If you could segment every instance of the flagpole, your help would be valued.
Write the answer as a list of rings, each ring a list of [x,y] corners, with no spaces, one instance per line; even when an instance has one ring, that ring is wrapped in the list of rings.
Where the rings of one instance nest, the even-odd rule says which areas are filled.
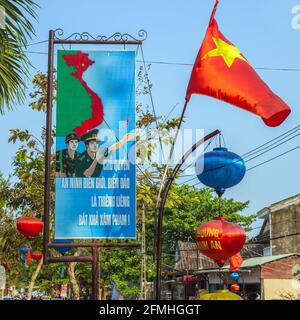
[[[174,150],[175,144],[177,140],[178,134],[182,124],[187,105],[190,99],[190,94],[188,94],[185,99],[185,103],[181,113],[180,119],[174,139],[171,148],[166,165],[166,167],[162,178],[158,195],[156,205],[156,210],[158,209],[162,191],[163,189],[165,180],[169,166]],[[214,18],[219,2],[219,0],[216,0],[215,3],[210,19],[210,24]],[[154,242],[154,259],[156,259],[157,255],[157,248],[155,240]],[[157,223],[157,215],[155,215],[155,219],[154,224],[156,227]],[[157,232],[155,231],[157,230],[155,227],[154,238],[156,239]]]
[[[168,192],[173,180],[170,183],[170,177],[168,180],[165,187],[164,184],[169,166],[174,150],[176,141],[178,137],[179,131],[181,127],[188,103],[190,99],[190,93],[186,95],[184,107],[183,107],[177,129],[171,148],[166,166],[161,182],[156,204],[156,212],[159,207],[159,213],[155,215],[155,223],[154,223],[156,227],[154,233],[154,239],[157,239],[154,242],[154,258],[156,262],[156,282],[155,286],[156,296],[156,300],[160,300],[161,272],[161,262],[162,240],[162,220],[164,205],[166,199],[166,195]],[[210,19],[210,24],[213,20],[220,0],[216,0]],[[175,170],[178,165],[177,165],[172,173],[171,177]],[[164,188],[164,194],[161,193]]]

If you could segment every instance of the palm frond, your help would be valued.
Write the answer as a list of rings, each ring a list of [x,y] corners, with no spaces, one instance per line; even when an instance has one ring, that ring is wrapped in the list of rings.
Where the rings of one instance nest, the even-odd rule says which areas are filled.
[[[28,39],[32,39],[35,34],[31,19],[38,19],[35,10],[37,6],[33,0],[0,0],[0,5],[5,9],[5,29],[0,29],[0,113],[3,114],[5,109],[11,110],[14,105],[24,102],[26,86],[26,81],[29,77],[29,69],[30,63],[24,51],[26,47]]]

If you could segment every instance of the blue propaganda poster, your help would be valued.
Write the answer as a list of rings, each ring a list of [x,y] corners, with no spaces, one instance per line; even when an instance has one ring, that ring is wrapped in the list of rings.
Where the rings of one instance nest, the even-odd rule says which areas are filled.
[[[135,51],[95,51],[59,50],[57,64],[57,104],[56,113],[55,204],[55,239],[126,238],[136,238],[136,188],[135,153]]]

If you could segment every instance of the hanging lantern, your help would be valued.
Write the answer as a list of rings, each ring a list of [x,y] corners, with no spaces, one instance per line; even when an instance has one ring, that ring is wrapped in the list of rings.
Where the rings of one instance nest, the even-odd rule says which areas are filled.
[[[193,275],[183,275],[183,281],[186,282],[190,282],[194,281],[194,279]]]
[[[230,290],[218,290],[212,293],[206,294],[200,297],[200,300],[243,300],[242,297],[229,291]]]
[[[23,217],[17,220],[17,228],[20,233],[27,238],[30,239],[39,235],[41,232],[43,228],[43,222],[40,220],[34,217]]]
[[[240,290],[240,286],[237,284],[233,284],[230,286],[230,290],[233,292],[236,292]]]
[[[26,262],[26,256],[22,255],[21,256],[21,260],[24,265]]]
[[[25,256],[27,254],[28,250],[28,246],[25,244],[26,245],[22,245],[19,250],[20,254]]]
[[[74,249],[71,247],[55,247],[54,249],[58,252],[63,255],[67,253],[68,252],[72,251]],[[65,239],[56,239],[52,241],[52,244],[73,244],[74,242],[73,240]]]
[[[74,242],[73,240],[63,239],[56,239],[51,242],[54,244],[73,244]],[[59,252],[62,255],[66,254],[66,253],[71,251],[74,249],[71,247],[56,247],[55,250]],[[61,278],[64,278],[65,272],[65,265],[63,262],[61,265]]]
[[[240,276],[239,277],[239,273],[235,272],[234,272],[230,274],[230,279],[233,280],[238,280]]]
[[[26,245],[22,245],[20,248],[21,259],[23,263],[27,263],[26,264],[26,265],[30,265],[31,263],[31,257],[32,249]],[[26,261],[24,262],[23,262],[23,258]]]
[[[242,248],[245,242],[246,238],[246,234],[244,229],[238,225],[233,223],[228,222],[225,218],[220,217],[212,220],[199,226],[196,232],[196,238],[197,246],[201,253],[216,261],[220,267],[223,266],[227,259],[239,252]]]
[[[32,258],[33,259],[37,261],[42,260],[40,259],[44,256],[43,255],[41,252],[37,251],[33,252],[31,256]]]
[[[246,170],[244,161],[241,157],[225,148],[216,148],[212,151],[206,153],[202,156],[196,161],[196,173],[199,180],[206,186],[213,188],[218,192],[224,192],[228,188],[232,187],[238,184],[243,178],[245,174]]]

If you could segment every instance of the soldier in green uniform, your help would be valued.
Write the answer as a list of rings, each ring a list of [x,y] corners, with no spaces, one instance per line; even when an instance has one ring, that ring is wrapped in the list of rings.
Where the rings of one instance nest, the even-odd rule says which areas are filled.
[[[111,152],[115,151],[120,148],[129,141],[134,140],[134,134],[128,134],[123,137],[119,142],[109,147],[104,148],[98,147],[98,129],[93,129],[81,137],[81,141],[85,142],[86,151],[81,154],[76,158],[75,165],[75,177],[99,177],[102,170],[103,166],[102,162],[104,158],[108,157]]]
[[[78,137],[75,133],[70,133],[65,137],[66,149],[60,150],[56,152],[56,176],[59,177],[73,177],[75,174],[75,161],[79,154],[77,151],[79,138]]]

